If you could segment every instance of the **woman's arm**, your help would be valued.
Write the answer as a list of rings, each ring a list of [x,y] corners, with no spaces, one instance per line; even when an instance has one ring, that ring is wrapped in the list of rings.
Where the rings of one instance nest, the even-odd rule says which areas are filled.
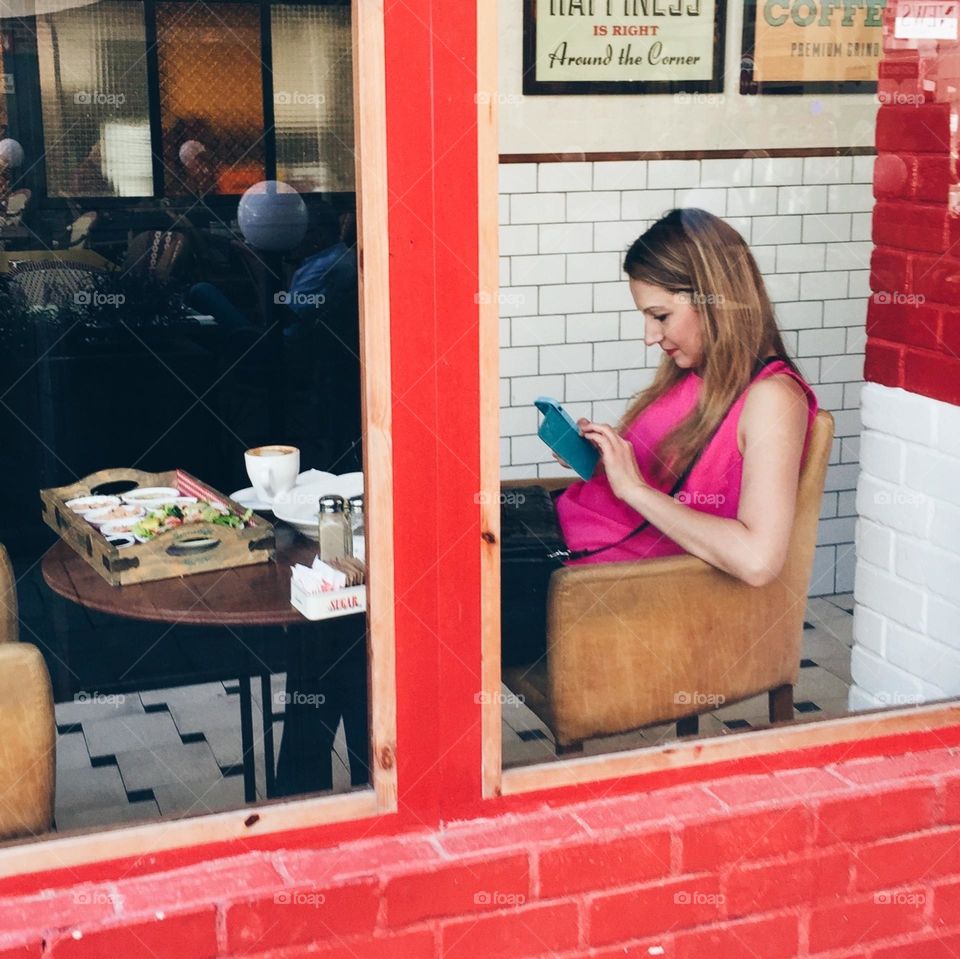
[[[602,454],[607,477],[615,494],[688,552],[752,585],[763,586],[774,580],[783,568],[794,516],[800,460],[807,426],[807,402],[801,386],[787,376],[774,376],[751,386],[741,414],[740,429],[744,439],[742,483],[737,518],[727,519],[700,512],[645,484],[638,471],[632,446],[610,427],[592,423],[584,428],[584,435],[596,442]]]

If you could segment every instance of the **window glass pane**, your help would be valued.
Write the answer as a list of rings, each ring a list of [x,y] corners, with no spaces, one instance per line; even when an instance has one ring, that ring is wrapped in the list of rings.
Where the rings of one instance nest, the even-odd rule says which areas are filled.
[[[238,194],[264,178],[264,158],[260,15],[258,5],[246,3],[219,3],[207,6],[161,1],[156,8],[158,62],[166,194]]]
[[[352,55],[350,12],[349,6],[320,6],[297,4],[279,4],[272,7],[273,77],[278,176],[303,191],[341,192],[354,190]]]
[[[37,44],[48,193],[52,196],[148,196],[153,194],[149,133],[143,6],[139,3],[109,0],[37,17]]]

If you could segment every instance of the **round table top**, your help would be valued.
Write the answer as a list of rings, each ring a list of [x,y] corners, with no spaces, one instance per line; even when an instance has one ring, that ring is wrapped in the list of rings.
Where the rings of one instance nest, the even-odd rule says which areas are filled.
[[[52,546],[43,557],[42,570],[45,581],[58,595],[85,607],[132,619],[198,625],[283,625],[308,622],[290,603],[291,564],[310,564],[316,554],[316,545],[285,524],[276,521],[276,561],[138,584],[112,586],[66,543],[61,541]]]

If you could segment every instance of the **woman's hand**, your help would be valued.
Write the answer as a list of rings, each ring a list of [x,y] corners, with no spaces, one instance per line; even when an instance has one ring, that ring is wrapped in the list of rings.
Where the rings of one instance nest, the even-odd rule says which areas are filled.
[[[638,468],[633,446],[612,427],[606,424],[598,424],[582,418],[578,423],[583,436],[596,446],[601,455],[602,464],[612,491],[621,500],[627,503],[629,497],[639,488],[647,486]]]

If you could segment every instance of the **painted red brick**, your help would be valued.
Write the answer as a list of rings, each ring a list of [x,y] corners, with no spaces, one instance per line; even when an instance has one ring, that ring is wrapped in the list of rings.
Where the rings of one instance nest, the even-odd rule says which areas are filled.
[[[648,829],[652,823],[663,821],[675,821],[702,817],[723,811],[723,805],[698,784],[660,790],[645,794],[619,797],[614,800],[573,808],[578,818],[593,832],[604,832],[609,830]]]
[[[960,922],[960,878],[934,884],[933,892],[933,925],[948,926],[956,927]]]
[[[950,154],[950,106],[944,102],[919,106],[881,106],[877,114],[876,145],[878,153],[887,152],[902,154],[923,153]]]
[[[768,863],[752,864],[736,864],[728,870],[723,886],[726,899],[727,916],[738,917],[768,911],[791,905],[815,902],[842,897],[849,890],[852,854],[846,848],[837,850],[813,852],[797,857],[791,857]]]
[[[385,891],[387,924],[392,927],[403,927],[429,918],[456,916],[474,912],[497,910],[526,903],[531,897],[529,857],[524,854],[497,859],[477,859],[471,862],[447,865],[437,869],[397,876],[388,880]]]
[[[914,942],[880,949],[872,954],[871,959],[955,959],[960,953],[960,935],[953,933],[942,937],[938,935],[930,936]]]
[[[829,771],[818,769],[802,769],[773,774],[764,774],[732,777],[710,784],[709,790],[729,806],[741,806],[785,801],[796,802],[817,794],[842,793],[849,790],[850,785]]]
[[[91,925],[115,915],[116,911],[115,904],[110,892],[101,886],[83,885],[71,890],[59,890],[49,895],[11,898],[0,898],[0,935],[22,930],[33,933],[56,930],[79,925]]]
[[[428,929],[420,929],[416,931],[385,935],[339,938],[333,944],[303,945],[259,954],[251,959],[435,959],[438,954],[436,933]]]
[[[960,355],[960,311],[950,310],[945,310],[941,312],[939,328],[939,340],[936,346],[940,351],[952,356]]]
[[[904,387],[912,392],[955,405],[960,405],[960,358],[908,347],[905,355],[904,378]]]
[[[693,872],[713,870],[724,864],[769,858],[779,853],[796,852],[804,847],[811,835],[812,821],[809,809],[799,805],[781,806],[767,810],[714,821],[685,825],[682,834],[682,867],[684,871]]]
[[[910,266],[907,254],[901,251],[878,247],[874,247],[871,255],[870,266],[870,289],[874,291],[909,290]]]
[[[442,858],[433,844],[419,835],[415,837],[387,838],[351,844],[347,847],[337,847],[319,850],[283,851],[274,855],[276,864],[295,883],[334,884],[345,879],[395,870],[400,871],[442,862]]]
[[[175,957],[179,959],[212,959],[218,955],[216,928],[216,911],[213,907],[188,913],[165,914],[163,919],[140,919],[135,922],[83,929],[80,939],[67,932],[54,940],[48,951],[50,959],[116,959],[120,957]]]
[[[761,957],[765,959],[792,959],[798,954],[799,922],[797,916],[781,916],[758,920],[729,922],[713,928],[677,934],[673,956],[677,959],[745,959],[749,957]]]
[[[574,948],[578,944],[579,926],[577,907],[571,903],[532,906],[502,914],[477,917],[445,923],[441,928],[441,953],[444,959],[518,959],[522,957],[546,955]]]
[[[260,856],[249,856],[196,866],[173,873],[167,872],[124,881],[116,887],[125,915],[183,905],[192,905],[247,896],[260,890],[281,888],[284,884],[280,875],[270,862]]]
[[[902,387],[904,375],[905,348],[896,344],[887,343],[873,339],[868,339],[866,349],[864,368],[864,377],[865,381],[892,387]]]
[[[589,940],[592,945],[603,945],[618,941],[674,932],[721,919],[723,912],[723,900],[717,875],[704,876],[686,876],[591,898],[589,909]]]
[[[908,277],[907,292],[923,295],[928,303],[955,305],[960,295],[960,260],[949,256],[930,257],[916,253],[908,259]]]
[[[873,195],[879,199],[909,199],[913,194],[915,175],[916,158],[902,157],[896,154],[881,154],[875,159],[873,175]]]
[[[906,837],[881,841],[861,848],[855,854],[857,890],[862,891],[888,888],[910,882],[920,882],[938,877],[960,873],[960,828],[954,827]]]
[[[586,839],[588,835],[585,829],[571,813],[565,811],[553,814],[524,817],[505,816],[495,821],[485,820],[478,824],[468,823],[458,825],[441,832],[438,837],[443,848],[453,855],[513,847],[528,848],[531,832],[535,832],[541,841],[560,840],[576,838]]]
[[[919,886],[906,890],[875,893],[869,898],[814,909],[810,918],[809,949],[811,954],[893,937],[917,930],[923,925],[926,895]]]
[[[952,165],[949,155],[939,156],[932,156],[928,155],[911,158],[912,164],[913,196],[918,199],[936,201],[947,204],[949,186],[952,181]]]
[[[944,748],[915,753],[909,753],[899,756],[872,757],[854,762],[844,764],[837,774],[842,780],[859,785],[870,785],[910,777],[922,777],[946,774],[956,775],[960,769],[960,751]]]
[[[944,823],[960,823],[960,776],[952,776],[945,781],[944,789],[942,819]]]
[[[922,204],[914,202],[900,202],[879,200],[873,210],[873,239],[876,244],[926,252],[944,253],[951,245],[951,224],[949,212],[943,204]]]
[[[917,785],[868,795],[856,794],[846,799],[824,801],[818,804],[816,838],[818,845],[827,846],[844,841],[878,839],[903,833],[914,832],[933,825],[935,820],[935,787],[931,785]]]
[[[673,959],[676,955],[674,940],[672,936],[661,936],[640,940],[636,940],[626,944],[619,944],[613,947],[596,949],[589,952],[589,959],[649,959],[652,955],[660,959]],[[578,952],[577,959],[584,954]]]
[[[547,850],[539,856],[539,898],[556,898],[568,893],[629,885],[666,875],[670,872],[671,852],[671,836],[669,830],[663,829],[612,840],[601,840]]]
[[[277,891],[274,895],[237,902],[229,906],[226,912],[226,929],[229,952],[240,954],[263,952],[288,945],[333,939],[347,935],[373,931],[379,906],[378,885],[371,879],[338,887],[302,886]]]
[[[868,337],[931,349],[937,348],[940,311],[937,307],[924,304],[904,304],[897,301],[896,297],[889,297],[890,302],[883,302],[883,294],[875,294],[868,303],[866,329]]]
[[[38,938],[17,943],[12,940],[0,941],[0,959],[40,959],[43,947],[42,940]]]

